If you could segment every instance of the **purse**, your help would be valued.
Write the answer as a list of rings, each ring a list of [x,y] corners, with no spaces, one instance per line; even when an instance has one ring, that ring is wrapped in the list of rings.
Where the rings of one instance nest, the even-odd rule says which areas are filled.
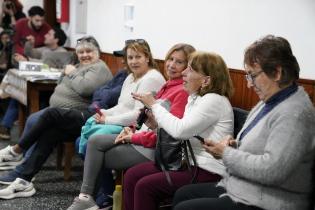
[[[155,152],[155,164],[159,169],[165,173],[168,183],[172,186],[172,182],[168,171],[177,171],[187,169],[191,172],[190,156],[192,159],[193,165],[195,166],[195,170],[192,176],[191,183],[194,183],[198,173],[198,169],[196,160],[189,140],[182,140],[176,139],[166,132],[162,127],[157,130],[157,140]],[[190,154],[189,158],[188,150]]]

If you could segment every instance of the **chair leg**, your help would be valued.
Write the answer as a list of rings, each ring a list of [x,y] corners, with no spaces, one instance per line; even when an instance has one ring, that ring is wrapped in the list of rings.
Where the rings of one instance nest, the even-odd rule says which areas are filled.
[[[63,151],[63,144],[58,144],[57,149],[57,157],[56,162],[57,170],[61,170],[62,168]]]
[[[66,142],[65,144],[64,142],[65,157],[64,174],[64,180],[67,181],[70,179],[71,175],[72,159],[75,153],[75,146],[73,142]]]

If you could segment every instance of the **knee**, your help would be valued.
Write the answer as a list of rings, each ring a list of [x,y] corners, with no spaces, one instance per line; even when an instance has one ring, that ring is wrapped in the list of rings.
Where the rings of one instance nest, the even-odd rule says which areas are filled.
[[[140,197],[144,197],[146,195],[153,195],[156,190],[157,185],[154,182],[148,175],[147,177],[143,177],[136,182],[134,192],[136,196],[136,194],[139,195]]]
[[[46,108],[42,115],[41,116],[41,117],[46,119],[51,117],[52,116],[56,116],[57,112],[58,114],[57,108],[53,107],[48,107],[50,108]]]
[[[100,137],[101,136],[96,135],[94,136],[90,136],[87,143],[88,147],[95,146],[93,145],[98,145],[98,142],[102,140]]]
[[[172,206],[175,206],[181,202],[185,200],[187,200],[185,194],[186,196],[186,187],[184,186],[180,188],[175,192],[172,203]]]

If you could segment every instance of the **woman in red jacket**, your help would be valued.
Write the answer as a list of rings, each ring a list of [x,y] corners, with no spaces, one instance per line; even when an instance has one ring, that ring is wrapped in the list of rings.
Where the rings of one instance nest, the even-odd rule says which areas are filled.
[[[92,196],[95,191],[97,180],[102,168],[111,169],[123,170],[140,163],[152,160],[154,159],[154,149],[156,141],[156,132],[145,125],[143,125],[139,131],[135,132],[129,127],[125,127],[119,135],[99,135],[93,136],[89,139],[88,143],[84,168],[84,176],[79,197],[75,198],[74,203],[67,209],[98,209],[98,208]],[[169,108],[171,113],[175,116],[181,118],[183,115],[188,96],[187,92],[183,88],[182,71],[187,67],[188,57],[195,50],[191,45],[185,44],[177,44],[168,51],[165,60],[165,66],[166,74],[169,80],[167,82],[160,90],[157,94],[156,97],[159,101]]]

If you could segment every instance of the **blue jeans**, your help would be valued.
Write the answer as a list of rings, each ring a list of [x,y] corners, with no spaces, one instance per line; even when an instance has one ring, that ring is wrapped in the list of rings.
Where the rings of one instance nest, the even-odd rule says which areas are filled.
[[[9,104],[3,118],[1,122],[1,126],[2,125],[7,128],[11,129],[13,125],[13,124],[18,118],[18,101],[14,99],[10,99]]]
[[[44,109],[43,109],[30,115],[27,119],[23,132],[19,140],[19,142],[21,142],[25,139],[24,138],[25,135],[38,120],[40,116],[44,113],[47,108],[46,108]],[[35,143],[34,145],[27,150],[24,155],[24,158],[27,159],[30,157],[36,145]],[[16,172],[20,173],[25,170],[24,169],[23,164],[19,164],[15,169]]]

